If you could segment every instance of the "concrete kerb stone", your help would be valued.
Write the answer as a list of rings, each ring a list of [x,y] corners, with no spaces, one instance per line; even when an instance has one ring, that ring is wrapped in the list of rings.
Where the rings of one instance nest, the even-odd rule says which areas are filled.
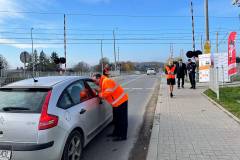
[[[160,125],[159,127],[160,123],[160,107],[162,102],[161,101],[161,96],[162,86],[160,82],[160,87],[158,95],[157,105],[155,111],[154,116],[153,127],[151,133],[151,137],[149,147],[148,149],[147,160],[157,160],[158,150],[159,133]]]
[[[202,95],[206,98],[212,103],[220,109],[230,117],[235,120],[239,125],[240,123],[240,119],[238,118],[227,110],[214,100],[213,99],[209,97],[205,94],[202,92]]]

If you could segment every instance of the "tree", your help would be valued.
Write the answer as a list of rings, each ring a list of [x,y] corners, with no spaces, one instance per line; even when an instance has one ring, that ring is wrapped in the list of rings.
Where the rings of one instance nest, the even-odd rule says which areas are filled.
[[[80,73],[85,72],[91,71],[90,70],[90,66],[86,63],[82,61],[78,63],[78,64],[73,67],[73,71],[78,72],[82,72]]]
[[[50,62],[53,63],[55,62],[53,61],[57,58],[59,58],[58,54],[56,52],[52,52],[51,56],[50,57]]]
[[[36,71],[40,70],[39,69],[39,58],[37,50],[35,49],[33,54],[32,55],[33,59],[33,63]]]
[[[4,72],[8,70],[9,65],[5,57],[3,57],[0,53],[0,77],[4,75]]]
[[[36,71],[37,69],[38,71],[38,65],[39,59],[38,54],[36,48],[34,51],[30,56],[30,61],[27,66],[27,70],[32,71],[33,69],[33,63]]]
[[[43,50],[40,52],[39,59],[39,71],[46,71],[47,65],[49,65],[49,60]]]
[[[94,65],[94,70],[100,72],[102,71],[102,62],[105,67],[106,64],[110,64],[110,62],[108,58],[106,57],[105,57],[99,60],[99,64],[95,66]]]
[[[57,58],[59,58],[58,54],[56,52],[52,52],[51,56],[50,57],[50,61],[49,59],[50,63],[47,65],[47,69],[50,71],[58,71],[60,68],[59,64],[55,64],[54,60]]]
[[[132,71],[136,70],[135,69],[134,63],[129,61],[125,62],[122,62],[121,65],[121,70],[124,71],[128,71],[126,72]]]

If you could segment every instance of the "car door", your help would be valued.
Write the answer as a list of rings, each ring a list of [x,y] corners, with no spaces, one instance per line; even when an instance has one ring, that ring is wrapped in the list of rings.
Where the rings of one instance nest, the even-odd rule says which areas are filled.
[[[87,136],[91,135],[94,131],[97,125],[97,115],[98,117],[97,107],[96,103],[90,95],[88,90],[85,86],[84,80],[80,80],[73,83],[66,88],[63,92],[60,98],[58,103],[58,107],[64,109],[65,111],[65,116],[68,122],[70,128],[72,128],[70,126],[74,126],[74,127],[78,126],[84,128],[85,133]],[[80,92],[85,91],[88,95],[84,98],[80,97]]]
[[[87,84],[95,96],[98,103],[99,103],[99,108],[98,106],[99,111],[100,115],[99,113],[99,119],[100,117],[99,121],[100,125],[101,125],[106,122],[109,118],[110,117],[112,116],[112,107],[105,101],[103,100],[102,99],[100,104],[100,98],[96,95],[98,94],[97,90],[99,89],[99,85],[98,87],[93,80],[89,79],[88,79],[86,80],[85,80]]]

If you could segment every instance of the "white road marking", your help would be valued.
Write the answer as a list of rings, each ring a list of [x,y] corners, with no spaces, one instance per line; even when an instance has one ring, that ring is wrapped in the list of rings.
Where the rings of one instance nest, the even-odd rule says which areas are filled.
[[[137,80],[138,79],[142,78],[144,76],[140,76],[136,78],[121,84],[123,86],[127,85],[128,84]]]
[[[154,88],[122,88],[125,90],[154,90]]]

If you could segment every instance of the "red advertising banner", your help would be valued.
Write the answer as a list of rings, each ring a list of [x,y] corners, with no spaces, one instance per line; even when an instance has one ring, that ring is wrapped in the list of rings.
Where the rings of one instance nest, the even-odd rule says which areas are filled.
[[[231,32],[229,36],[228,43],[228,64],[229,68],[228,72],[229,76],[231,76],[237,73],[236,62],[236,39],[237,33],[235,32]]]

